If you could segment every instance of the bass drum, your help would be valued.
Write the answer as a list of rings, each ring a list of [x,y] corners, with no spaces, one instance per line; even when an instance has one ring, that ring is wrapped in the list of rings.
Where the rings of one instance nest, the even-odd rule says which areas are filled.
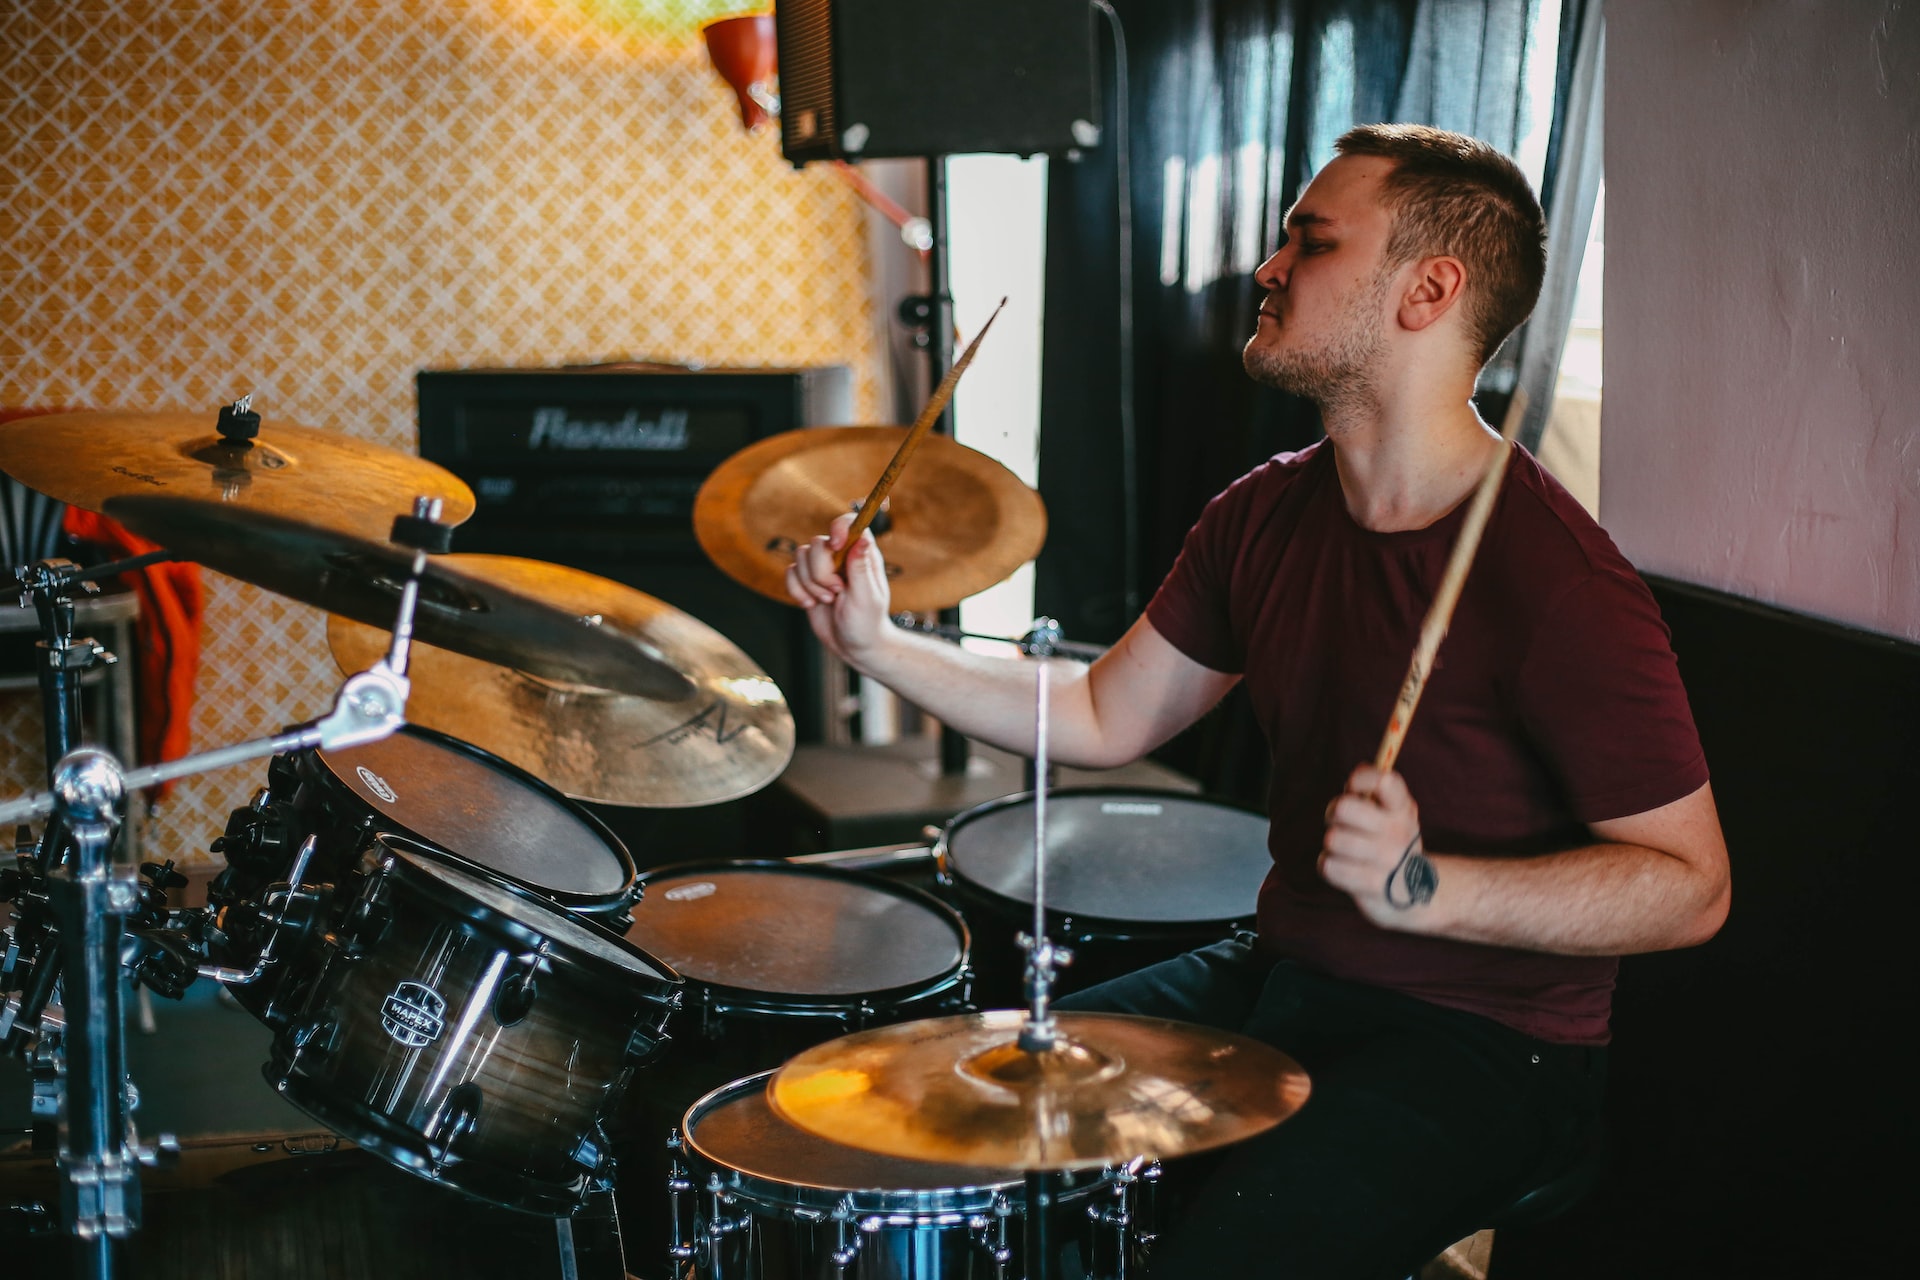
[[[1065,788],[1048,792],[1045,878],[1046,932],[1050,941],[1073,951],[1073,963],[1057,971],[1053,995],[1066,995],[1252,927],[1259,889],[1271,865],[1265,816],[1188,793],[1139,789]],[[957,814],[934,845],[940,884],[978,934],[976,991],[983,1008],[1022,1008],[1025,956],[1014,936],[1034,929],[1034,807],[1032,795],[1020,793]]]
[[[281,998],[287,1014],[263,1073],[286,1099],[360,1147],[420,1176],[507,1208],[552,1215],[569,1214],[612,1177],[612,1153],[605,1127],[638,1067],[663,1049],[682,983],[671,967],[614,934],[525,890],[470,872],[402,837],[376,836],[354,896],[321,945],[313,968],[289,974]]]
[[[852,1280],[1015,1280],[1023,1275],[1024,1181],[1004,1170],[909,1160],[863,1152],[808,1133],[777,1116],[767,1099],[768,1071],[715,1089],[692,1104],[669,1145],[676,1164],[666,1192],[674,1233],[669,1252],[678,1276],[709,1280],[795,1280],[845,1276]],[[1050,1224],[1061,1249],[1051,1274],[1104,1280],[1136,1273],[1144,1239],[1136,1189],[1152,1180],[1144,1161],[1119,1169],[1064,1174]]]
[[[661,1258],[667,1235],[657,1192],[666,1173],[662,1144],[693,1101],[725,1082],[779,1066],[801,1051],[865,1026],[971,1011],[970,933],[959,913],[924,890],[861,872],[776,861],[711,861],[665,866],[647,871],[627,939],[681,974],[687,986],[675,1044],[649,1072],[649,1088],[625,1110],[616,1137],[621,1166],[621,1211],[636,1257]]]
[[[229,964],[251,966],[272,929],[262,918],[280,906],[272,886],[286,882],[303,841],[314,845],[303,878],[307,884],[347,886],[374,838],[383,834],[404,836],[448,864],[525,889],[618,931],[625,928],[637,890],[635,864],[622,842],[592,814],[535,776],[477,747],[429,729],[408,725],[381,741],[335,750],[317,749],[275,757],[269,767],[269,783],[250,805],[231,814],[225,835],[212,846],[229,864],[210,886],[209,899],[220,913],[218,943]],[[232,988],[239,1002],[271,1025],[282,1021],[275,995],[290,969],[301,968],[297,924],[291,944],[282,937],[279,960],[259,981]]]

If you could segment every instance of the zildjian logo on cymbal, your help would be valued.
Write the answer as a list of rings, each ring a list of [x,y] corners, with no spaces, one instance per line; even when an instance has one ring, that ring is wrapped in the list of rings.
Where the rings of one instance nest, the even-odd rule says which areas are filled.
[[[727,724],[727,708],[723,702],[716,701],[685,721],[641,743],[643,749],[665,741],[671,745],[677,745],[698,734],[704,729],[711,729],[717,743],[725,745],[750,726],[742,724],[729,730]]]

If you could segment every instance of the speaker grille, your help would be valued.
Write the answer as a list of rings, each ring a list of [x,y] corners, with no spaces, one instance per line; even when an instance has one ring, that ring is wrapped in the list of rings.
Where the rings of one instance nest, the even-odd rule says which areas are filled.
[[[775,9],[781,100],[782,153],[795,164],[841,156],[835,108],[835,73],[832,34],[833,8],[831,0],[783,0]]]

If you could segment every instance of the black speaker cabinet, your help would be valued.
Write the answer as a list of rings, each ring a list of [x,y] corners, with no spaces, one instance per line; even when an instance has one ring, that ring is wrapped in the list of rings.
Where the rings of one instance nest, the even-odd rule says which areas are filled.
[[[1030,155],[1098,144],[1092,8],[1085,0],[781,0],[775,11],[779,65],[783,154],[797,166],[812,160],[925,156],[978,152]]]

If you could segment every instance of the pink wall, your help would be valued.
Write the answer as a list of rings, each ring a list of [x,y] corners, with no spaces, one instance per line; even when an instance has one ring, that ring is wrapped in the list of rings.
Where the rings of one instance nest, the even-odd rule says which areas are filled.
[[[1607,0],[1606,163],[1607,197],[1601,520],[1640,569],[1908,639],[1920,640],[1920,6],[1885,0],[1824,4]]]

